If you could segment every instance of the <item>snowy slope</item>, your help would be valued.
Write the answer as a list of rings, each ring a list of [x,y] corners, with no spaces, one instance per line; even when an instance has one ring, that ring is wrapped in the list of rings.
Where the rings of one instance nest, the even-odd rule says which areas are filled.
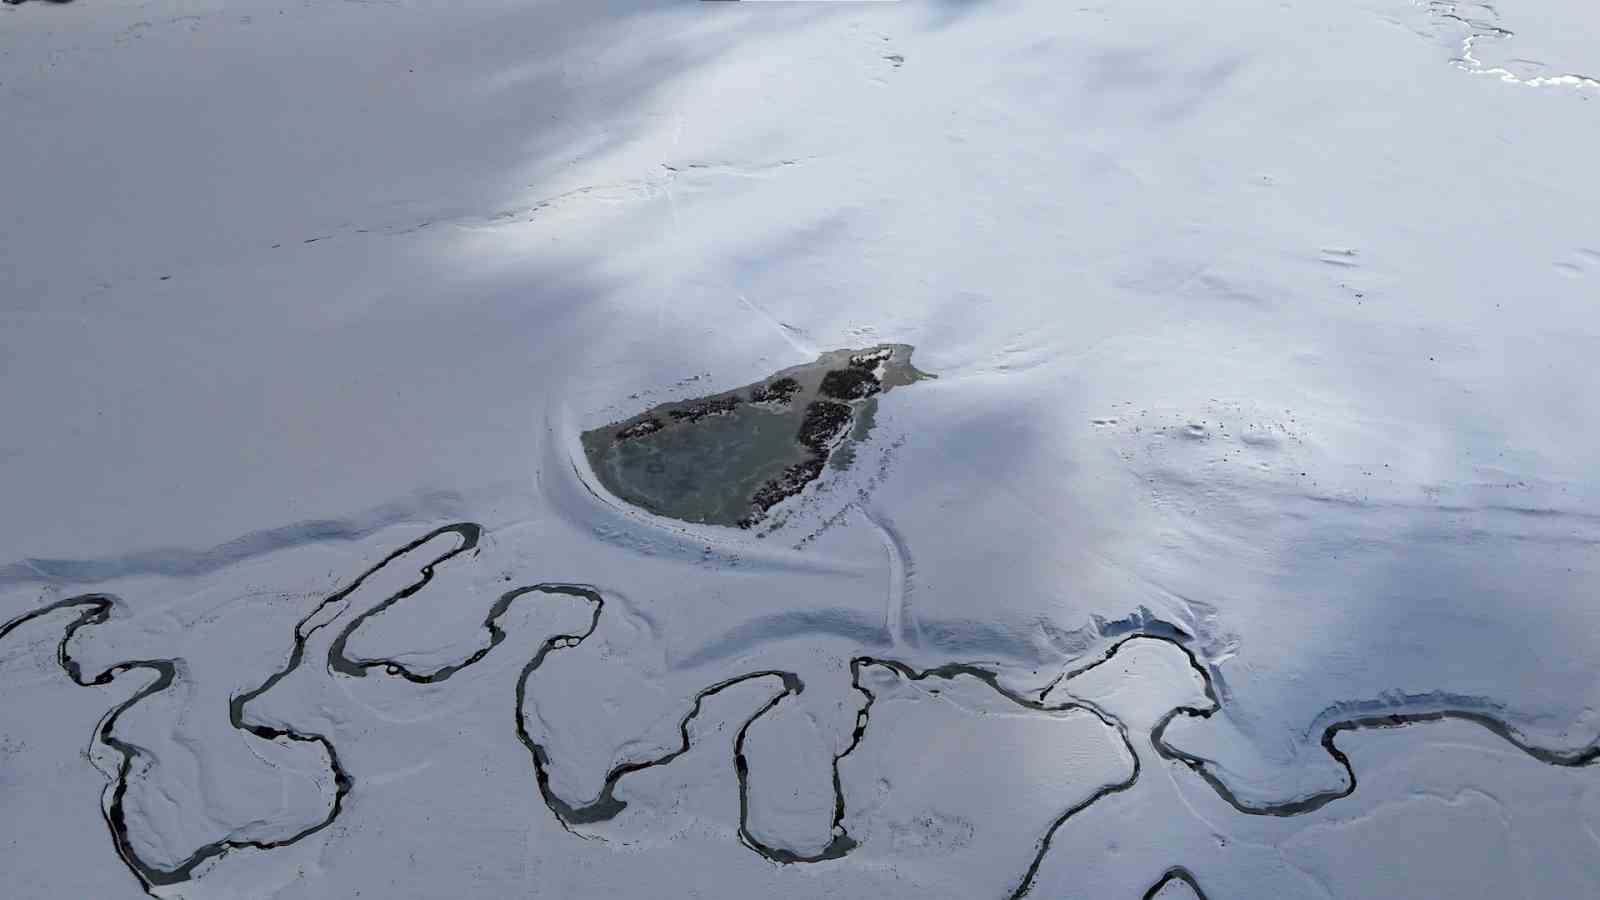
[[[1594,745],[1600,730],[1600,487],[1591,462],[1599,442],[1600,7],[1574,0],[1060,4],[1043,0],[811,3],[81,0],[0,7],[0,276],[0,487],[0,845],[10,896],[177,897],[864,897],[1355,897],[1597,894]],[[886,397],[854,467],[807,490],[772,536],[663,520],[608,497],[587,467],[578,435],[661,403],[744,386],[832,348],[908,343],[933,379]]]

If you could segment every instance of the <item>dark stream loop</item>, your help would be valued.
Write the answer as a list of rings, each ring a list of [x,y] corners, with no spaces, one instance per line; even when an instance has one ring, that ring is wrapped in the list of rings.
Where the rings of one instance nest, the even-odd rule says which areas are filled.
[[[422,674],[395,660],[352,658],[347,651],[350,638],[364,623],[420,590],[426,579],[353,618],[330,645],[328,664],[331,671],[354,677],[365,677],[372,669],[419,684],[438,684],[483,659],[508,636],[499,621],[518,599],[534,594],[575,597],[592,605],[591,621],[581,634],[559,634],[546,639],[532,659],[523,668],[517,680],[515,713],[517,738],[529,751],[542,800],[569,833],[576,826],[612,820],[628,805],[614,795],[619,784],[627,776],[673,762],[691,749],[690,724],[699,716],[705,700],[745,682],[775,679],[782,688],[742,724],[736,736],[734,761],[740,787],[740,839],[748,848],[778,863],[811,862],[841,857],[855,846],[839,825],[845,807],[836,770],[836,839],[819,854],[808,856],[762,843],[748,831],[748,763],[743,749],[751,725],[787,698],[802,693],[805,685],[796,673],[774,669],[754,671],[723,680],[699,692],[679,723],[679,746],[652,760],[623,762],[609,771],[595,800],[576,805],[556,795],[550,783],[548,750],[531,737],[524,713],[528,680],[543,664],[552,651],[578,646],[597,630],[605,599],[594,586],[580,584],[546,583],[516,588],[501,595],[482,622],[490,641],[461,662]]]
[[[230,699],[229,716],[232,726],[267,741],[285,740],[319,745],[326,754],[334,777],[335,797],[327,814],[319,821],[286,838],[275,840],[224,839],[204,844],[174,868],[161,868],[142,859],[131,845],[125,806],[127,792],[137,761],[154,757],[147,749],[116,737],[116,725],[122,714],[149,697],[174,685],[182,661],[174,659],[129,661],[117,664],[89,679],[67,649],[80,628],[105,623],[119,601],[111,594],[95,593],[67,598],[24,614],[0,626],[0,641],[34,619],[68,608],[83,608],[78,618],[68,624],[57,650],[58,663],[74,683],[84,687],[109,685],[123,672],[146,669],[156,674],[155,680],[109,712],[97,726],[98,741],[121,756],[118,772],[103,801],[102,813],[119,857],[149,895],[156,896],[153,889],[191,880],[200,866],[237,849],[269,850],[294,844],[330,826],[337,818],[354,783],[343,767],[333,744],[325,736],[248,722],[245,707],[300,666],[307,641],[322,625],[306,626],[325,609],[344,600],[370,577],[395,559],[444,533],[456,533],[462,538],[460,545],[422,567],[422,578],[401,593],[410,595],[432,580],[434,566],[476,546],[481,529],[470,522],[438,528],[391,553],[338,592],[326,598],[296,624],[294,646],[287,664],[254,690]]]
[[[749,830],[747,735],[759,719],[805,689],[797,673],[776,669],[757,670],[720,681],[699,692],[679,722],[679,746],[653,759],[618,764],[609,771],[596,799],[575,805],[557,796],[550,783],[548,750],[531,737],[524,712],[528,681],[553,651],[578,646],[597,630],[605,599],[589,585],[544,582],[502,593],[483,621],[490,640],[461,662],[419,674],[396,660],[350,657],[347,643],[361,625],[423,589],[433,580],[436,566],[476,549],[483,530],[476,523],[462,522],[439,527],[391,552],[297,621],[289,660],[257,687],[229,700],[231,725],[262,740],[317,744],[327,756],[336,791],[330,808],[321,820],[282,840],[220,840],[203,845],[177,866],[164,869],[142,860],[132,846],[124,803],[136,766],[154,756],[146,749],[115,736],[119,717],[140,702],[173,686],[183,667],[179,659],[134,660],[118,663],[96,675],[86,676],[68,648],[80,628],[106,623],[121,601],[107,593],[90,593],[59,600],[23,614],[0,626],[0,641],[27,624],[60,611],[76,609],[79,616],[67,624],[57,649],[57,663],[74,683],[84,687],[109,685],[125,672],[144,670],[154,675],[147,685],[106,714],[95,728],[98,741],[121,756],[117,774],[105,793],[101,809],[117,854],[146,892],[191,880],[200,866],[238,849],[270,850],[291,845],[327,828],[338,818],[355,783],[328,737],[250,720],[246,707],[302,666],[309,639],[344,611],[313,624],[320,614],[344,602],[373,575],[404,555],[443,535],[454,534],[459,542],[421,566],[418,579],[350,620],[330,644],[327,663],[330,672],[363,678],[373,670],[417,684],[436,684],[481,661],[508,636],[499,621],[520,598],[538,595],[581,599],[593,607],[588,627],[581,633],[548,637],[520,672],[515,689],[515,732],[530,754],[540,795],[563,828],[611,820],[627,806],[615,791],[626,776],[673,762],[691,749],[690,727],[708,698],[748,681],[773,680],[779,690],[743,723],[735,738],[733,759],[740,797],[739,841],[776,865],[811,863],[842,858],[858,845],[845,829],[846,805],[839,765],[864,741],[876,697],[860,680],[865,668],[879,665],[912,682],[973,677],[1013,704],[1040,712],[1084,711],[1117,730],[1133,767],[1127,779],[1104,787],[1060,814],[1038,841],[1032,863],[1009,897],[1016,900],[1029,894],[1056,833],[1066,822],[1102,798],[1131,789],[1141,773],[1141,763],[1124,722],[1090,702],[1075,697],[1055,704],[1044,701],[1052,688],[1108,662],[1131,640],[1161,641],[1179,649],[1203,681],[1207,707],[1181,706],[1163,715],[1149,735],[1159,757],[1186,765],[1239,813],[1291,817],[1311,812],[1355,792],[1358,780],[1349,759],[1335,744],[1339,733],[1451,720],[1476,723],[1539,762],[1562,767],[1584,767],[1600,759],[1600,740],[1570,752],[1534,746],[1508,723],[1477,710],[1455,709],[1353,716],[1325,727],[1319,743],[1347,773],[1344,786],[1280,803],[1254,804],[1241,800],[1211,768],[1210,762],[1166,744],[1165,730],[1178,715],[1207,720],[1221,709],[1212,674],[1189,647],[1189,635],[1163,622],[1119,638],[1094,660],[1064,672],[1040,691],[1024,695],[1001,684],[999,671],[959,662],[921,670],[895,660],[860,655],[849,660],[852,688],[864,697],[849,744],[832,759],[834,805],[831,843],[813,855],[760,842]],[[1205,898],[1193,875],[1181,866],[1170,869],[1144,894],[1147,900],[1172,881],[1181,881]]]
[[[1203,678],[1209,706],[1202,708],[1181,705],[1164,715],[1150,732],[1150,741],[1161,758],[1184,764],[1202,778],[1220,797],[1237,811],[1247,815],[1285,817],[1307,814],[1354,793],[1358,785],[1357,775],[1348,757],[1335,743],[1341,733],[1377,729],[1392,729],[1411,725],[1452,720],[1469,722],[1482,727],[1532,758],[1549,765],[1572,768],[1586,767],[1600,759],[1600,739],[1573,750],[1553,750],[1532,744],[1507,722],[1477,710],[1467,709],[1444,709],[1414,712],[1375,713],[1335,720],[1323,729],[1319,742],[1324,749],[1344,770],[1345,782],[1343,786],[1283,802],[1258,804],[1243,800],[1213,771],[1209,761],[1176,748],[1166,742],[1165,733],[1172,721],[1180,716],[1207,720],[1221,710],[1210,672],[1182,642],[1163,636],[1152,636],[1144,639],[1159,640],[1176,645],[1188,658],[1191,666]],[[1143,636],[1135,635],[1114,644],[1111,653],[1129,640]]]
[[[153,888],[181,883],[191,879],[199,865],[240,848],[267,850],[292,844],[332,823],[351,784],[331,743],[319,735],[284,731],[276,733],[291,740],[319,743],[328,755],[338,792],[332,811],[322,821],[290,837],[273,841],[224,839],[203,845],[180,864],[168,870],[143,861],[131,844],[125,807],[126,795],[137,761],[154,757],[147,749],[116,737],[117,722],[126,711],[152,695],[165,691],[176,682],[180,660],[138,660],[119,663],[88,679],[67,648],[80,627],[106,623],[117,601],[109,594],[87,594],[58,601],[8,622],[0,631],[0,641],[17,628],[37,618],[63,609],[82,608],[80,615],[67,626],[57,651],[58,662],[74,683],[84,687],[109,685],[122,673],[135,670],[149,670],[157,677],[106,715],[95,729],[100,743],[120,754],[117,774],[102,802],[102,815],[111,834],[117,854],[146,892],[154,896]],[[260,735],[265,729],[250,729]]]
[[[1157,882],[1152,885],[1143,895],[1142,900],[1154,900],[1161,890],[1172,883],[1180,882],[1188,886],[1199,900],[1208,900],[1207,896],[1192,873],[1187,869],[1181,866],[1175,866],[1168,869]]]
[[[1032,889],[1040,869],[1056,834],[1066,822],[1104,797],[1128,790],[1136,783],[1142,768],[1125,724],[1090,702],[1079,700],[1050,704],[1013,691],[1000,683],[998,672],[972,665],[954,663],[919,671],[901,662],[862,655],[851,660],[852,686],[868,698],[859,716],[853,742],[845,753],[852,751],[864,736],[875,695],[861,684],[860,675],[864,667],[873,665],[888,668],[909,681],[919,682],[932,678],[948,680],[963,676],[975,678],[1009,701],[1023,708],[1042,712],[1085,711],[1116,730],[1131,762],[1131,771],[1127,779],[1104,786],[1060,814],[1037,842],[1034,856],[1022,879],[1008,896],[1013,900],[1026,896]],[[1106,660],[1114,653],[1114,649],[1106,653]],[[836,784],[838,776],[836,760],[835,769]]]

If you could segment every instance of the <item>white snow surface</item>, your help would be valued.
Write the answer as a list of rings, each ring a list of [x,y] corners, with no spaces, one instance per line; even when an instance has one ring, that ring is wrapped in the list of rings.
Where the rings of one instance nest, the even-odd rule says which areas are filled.
[[[1217,2],[965,0],[848,3],[496,0],[83,0],[0,6],[0,412],[0,855],[7,898],[264,897],[1323,898],[1600,896],[1600,656],[1600,312],[1600,5],[1579,0],[1221,0]],[[657,404],[745,385],[829,349],[914,344],[916,367],[939,376],[887,395],[853,468],[809,487],[770,536],[660,519],[606,496],[587,468],[577,435]]]

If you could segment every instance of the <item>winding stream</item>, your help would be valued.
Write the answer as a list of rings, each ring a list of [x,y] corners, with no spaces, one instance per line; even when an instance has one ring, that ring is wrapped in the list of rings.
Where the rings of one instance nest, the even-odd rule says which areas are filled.
[[[1023,693],[1003,685],[1000,670],[958,662],[920,670],[900,660],[862,655],[848,660],[852,688],[863,697],[849,743],[832,760],[833,811],[830,843],[812,855],[762,842],[750,832],[748,733],[756,721],[806,689],[797,672],[764,668],[726,678],[698,691],[678,722],[679,744],[652,759],[619,763],[607,772],[597,797],[577,804],[557,795],[551,785],[549,751],[530,734],[525,710],[528,682],[553,652],[578,647],[598,629],[606,601],[598,589],[584,584],[544,583],[515,588],[500,595],[483,620],[488,642],[464,659],[428,672],[416,672],[396,660],[351,656],[348,643],[361,626],[427,587],[440,564],[477,550],[482,527],[464,521],[436,528],[389,553],[297,620],[287,661],[256,687],[229,700],[231,726],[261,740],[315,744],[326,755],[336,793],[324,817],[279,840],[222,839],[200,846],[175,867],[164,868],[143,860],[133,848],[124,801],[141,762],[154,759],[149,750],[117,737],[117,722],[131,707],[174,686],[184,668],[180,659],[137,659],[118,663],[97,674],[87,676],[69,648],[80,629],[106,623],[122,602],[109,593],[89,593],[63,599],[22,614],[0,626],[0,642],[26,625],[62,611],[78,612],[64,629],[55,654],[60,668],[80,687],[106,686],[132,671],[150,672],[151,681],[100,719],[94,738],[120,758],[104,796],[102,812],[117,855],[147,893],[193,879],[201,865],[241,849],[265,851],[292,845],[331,826],[356,785],[327,735],[252,720],[249,705],[301,667],[310,638],[346,613],[352,593],[400,557],[443,535],[457,540],[420,567],[419,578],[348,620],[328,647],[327,668],[338,676],[363,678],[376,673],[418,684],[440,683],[485,659],[508,635],[500,622],[515,603],[542,599],[579,600],[592,607],[588,625],[581,633],[551,635],[521,669],[515,688],[514,726],[517,738],[528,751],[541,799],[565,830],[613,819],[628,805],[615,792],[628,776],[672,763],[692,748],[690,729],[708,699],[745,682],[771,682],[773,695],[743,721],[735,737],[732,763],[739,787],[739,842],[779,866],[842,859],[858,846],[844,825],[848,806],[839,767],[864,741],[877,697],[862,681],[867,668],[881,667],[910,682],[974,678],[1020,709],[1051,713],[1081,710],[1116,730],[1132,764],[1128,778],[1105,786],[1059,814],[1039,838],[1032,861],[1009,896],[1013,900],[1029,895],[1056,833],[1076,815],[1106,797],[1132,788],[1142,771],[1125,722],[1093,703],[1070,695],[1070,681],[1111,661],[1130,641],[1158,641],[1179,649],[1202,682],[1206,705],[1176,707],[1160,717],[1148,736],[1159,757],[1186,766],[1235,810],[1246,815],[1288,817],[1308,814],[1356,791],[1356,770],[1336,742],[1341,733],[1453,720],[1477,724],[1537,761],[1558,767],[1585,767],[1600,760],[1600,740],[1570,751],[1536,746],[1506,721],[1480,710],[1462,708],[1368,713],[1337,718],[1321,730],[1320,745],[1346,772],[1342,786],[1273,804],[1250,802],[1236,795],[1207,760],[1169,745],[1164,733],[1177,716],[1206,720],[1222,710],[1212,673],[1191,648],[1187,633],[1156,620],[1120,637],[1092,659],[1063,672],[1040,690]],[[1206,897],[1191,873],[1180,866],[1171,868],[1143,895],[1148,899],[1175,880]],[[1066,685],[1065,701],[1046,700],[1054,688]]]
[[[1192,873],[1184,867],[1174,866],[1166,871],[1159,880],[1150,887],[1142,896],[1142,900],[1154,900],[1168,886],[1175,883],[1181,883],[1187,886],[1199,900],[1208,900],[1207,896]]]

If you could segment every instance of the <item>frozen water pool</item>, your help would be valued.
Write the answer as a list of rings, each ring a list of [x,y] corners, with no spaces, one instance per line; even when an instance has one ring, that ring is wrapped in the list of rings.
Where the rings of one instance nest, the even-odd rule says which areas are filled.
[[[696,523],[753,527],[771,507],[798,493],[822,474],[829,463],[843,469],[853,460],[851,445],[870,433],[880,395],[930,376],[911,365],[911,345],[887,344],[862,349],[842,349],[824,353],[814,362],[781,370],[763,381],[711,395],[661,404],[631,418],[583,433],[582,442],[590,465],[604,486],[618,497],[657,514]]]

